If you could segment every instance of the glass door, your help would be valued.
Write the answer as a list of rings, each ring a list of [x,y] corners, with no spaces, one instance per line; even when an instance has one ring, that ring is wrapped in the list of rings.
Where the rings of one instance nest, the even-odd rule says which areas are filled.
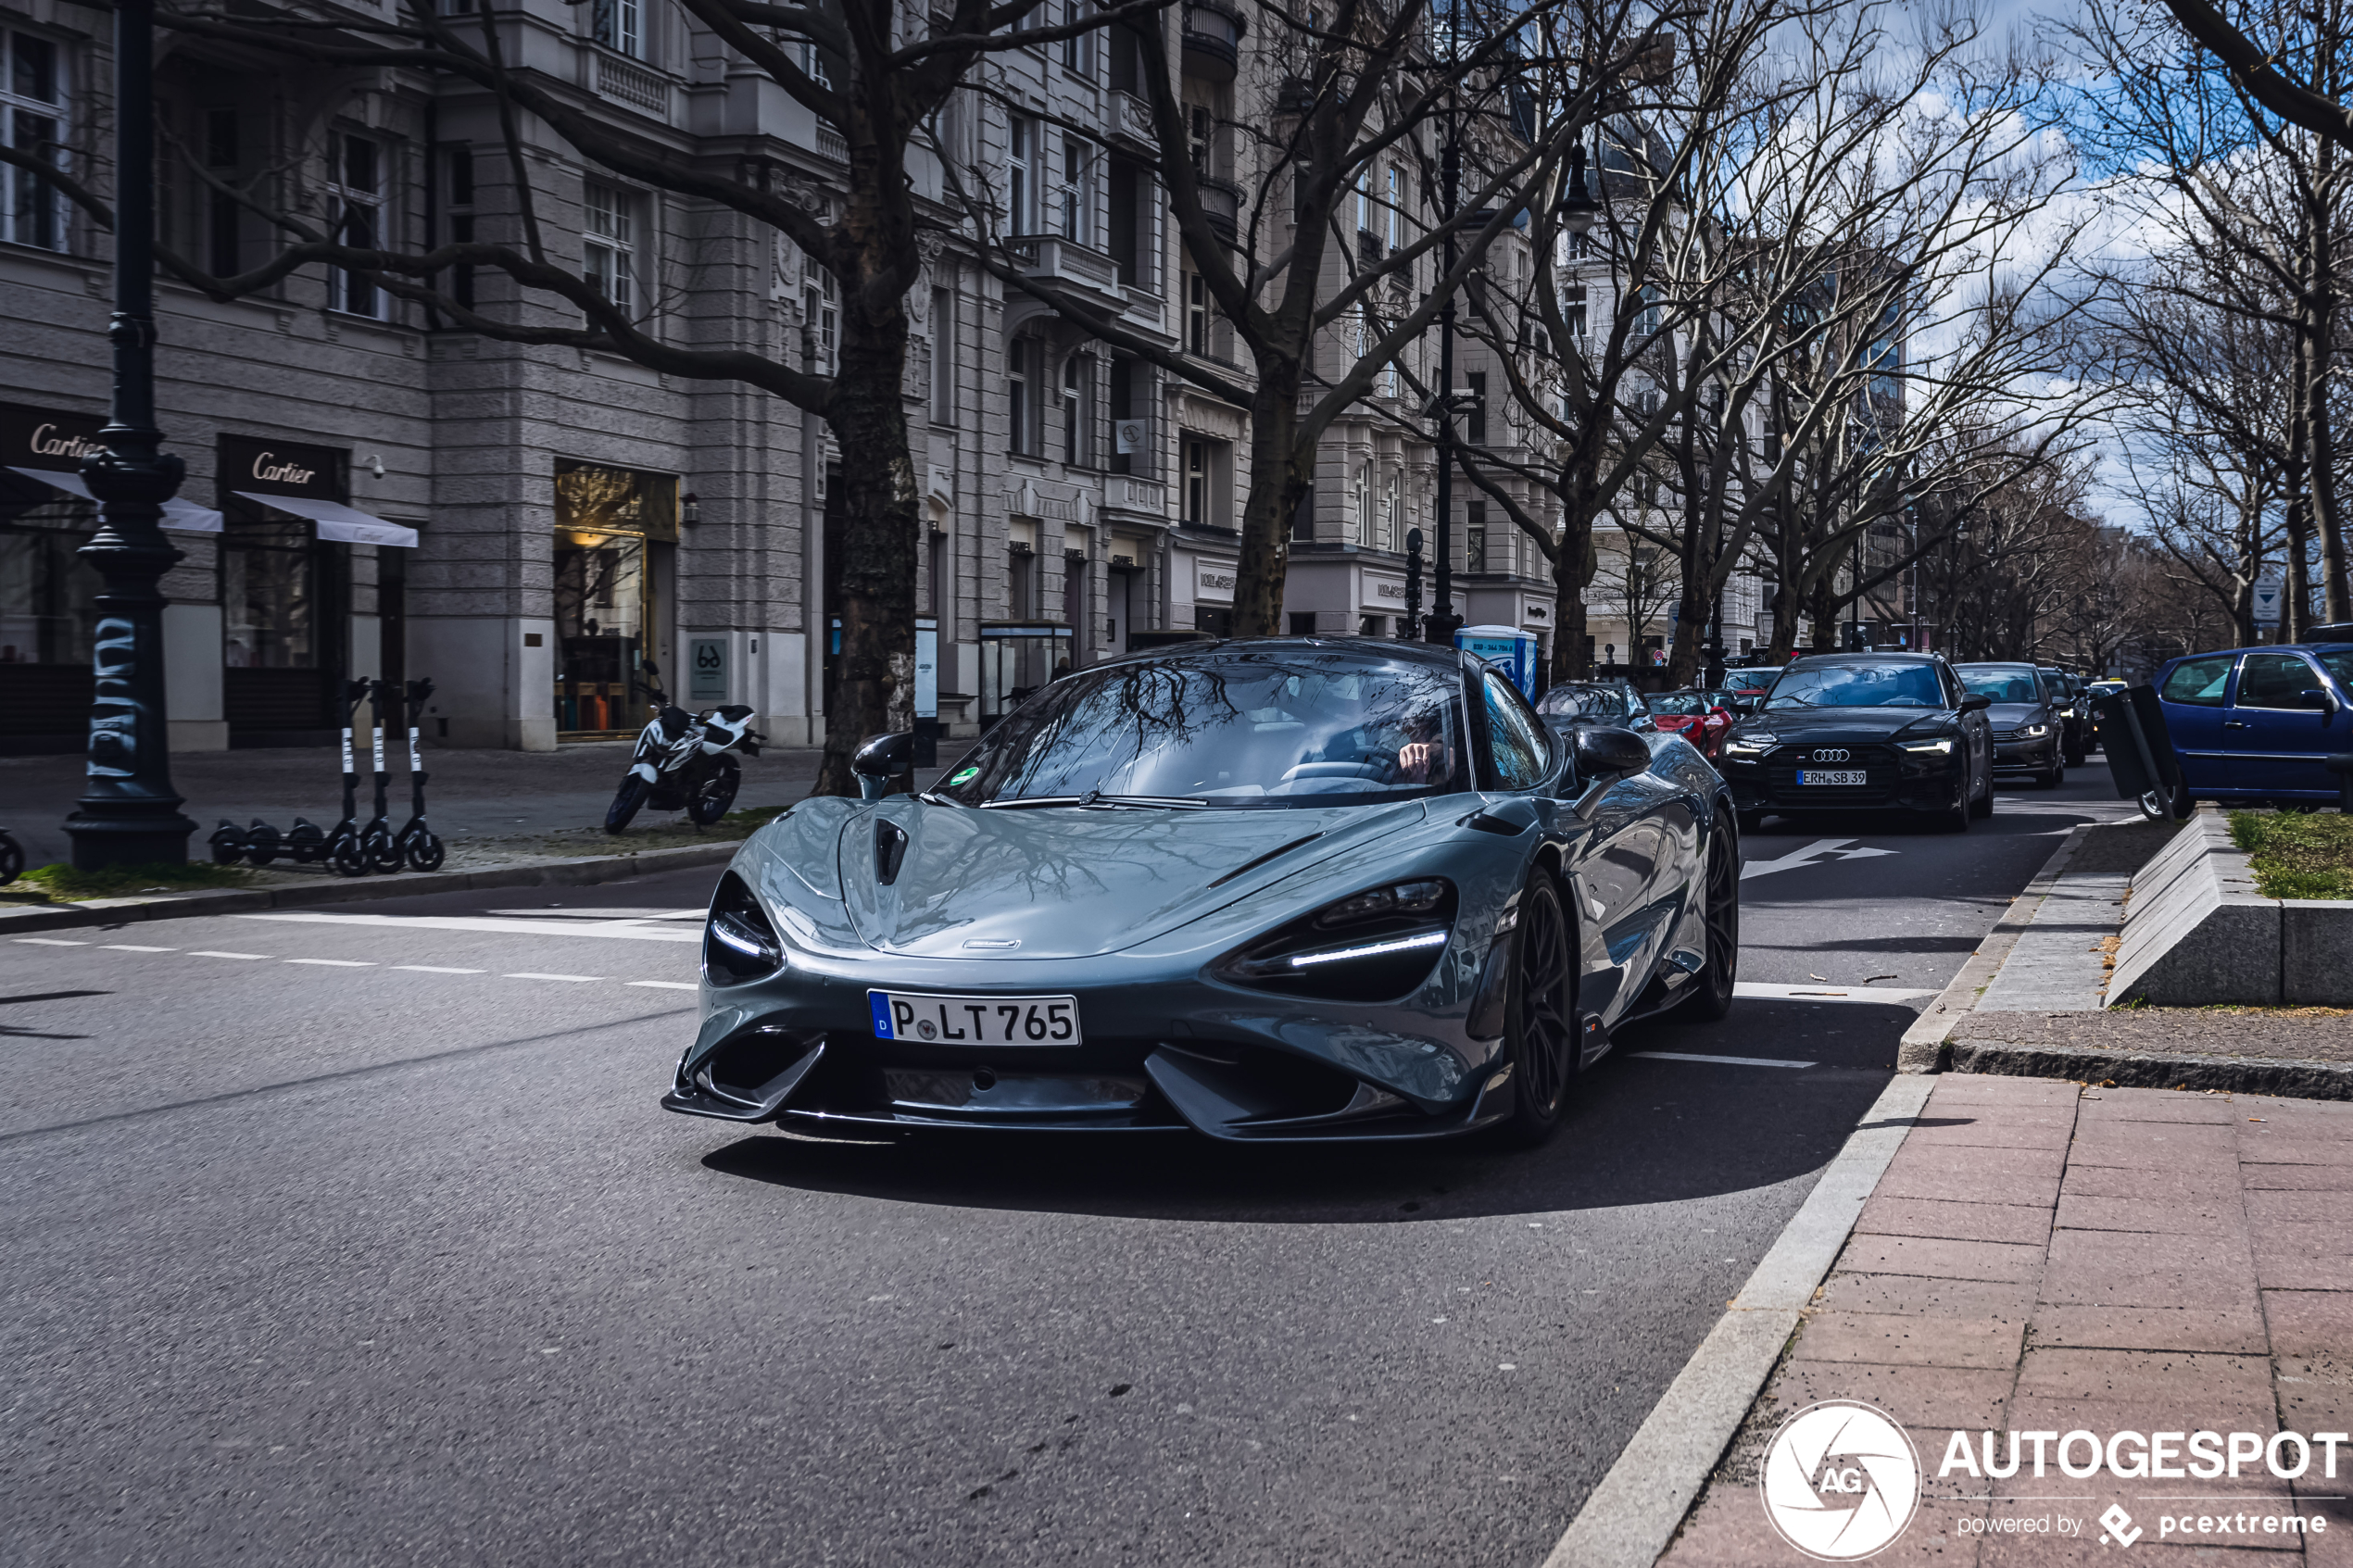
[[[556,625],[555,716],[560,733],[578,739],[633,734],[651,714],[641,672],[648,647],[648,568],[647,541],[635,535],[576,531],[559,534],[554,554],[554,604]]]

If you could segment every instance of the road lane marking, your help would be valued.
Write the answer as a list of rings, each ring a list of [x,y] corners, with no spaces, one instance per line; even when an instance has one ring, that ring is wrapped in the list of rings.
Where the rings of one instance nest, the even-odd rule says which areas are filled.
[[[530,980],[579,983],[598,983],[607,977],[582,975],[522,972],[504,974],[504,978],[519,978]]]
[[[1630,1053],[1635,1058],[1702,1063],[1791,1069],[1806,1069],[1816,1064],[1810,1061],[1655,1051],[1639,1051]]]
[[[694,990],[698,988],[695,983],[662,981],[636,981],[624,984],[636,987]]]
[[[60,946],[84,946],[92,944],[80,940],[28,937],[11,939],[17,942],[28,945]]]
[[[170,947],[121,944],[107,944],[101,946],[107,950],[115,950],[145,953],[163,953],[178,951]]]
[[[410,964],[390,966],[396,969],[409,972],[451,974],[480,974],[486,972],[477,969]]]
[[[1743,880],[1818,863],[1818,858],[1831,854],[1856,842],[1854,838],[1819,839],[1774,859],[1747,862],[1742,870]]]
[[[700,931],[653,927],[633,922],[585,922],[579,921],[363,914],[338,914],[305,911],[274,911],[236,916],[243,919],[321,923],[396,929],[458,931],[508,935],[583,936],[691,944],[702,940]]]
[[[1853,1002],[1894,1005],[1933,997],[1942,993],[1934,989],[1867,985],[1802,985],[1754,982],[1735,982],[1734,997],[1754,999],[1776,999]]]
[[[282,960],[293,964],[337,967],[377,967],[373,960],[352,960],[309,958],[297,958]]]
[[[275,956],[221,950],[193,950],[189,956],[197,956],[246,960],[266,960]]]

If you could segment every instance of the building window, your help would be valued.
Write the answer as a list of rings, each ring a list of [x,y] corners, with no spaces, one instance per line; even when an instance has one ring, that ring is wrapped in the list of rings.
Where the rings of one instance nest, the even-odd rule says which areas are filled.
[[[1210,309],[1204,277],[1198,272],[1186,271],[1185,278],[1186,345],[1189,352],[1205,358],[1210,356]]]
[[[1023,235],[1034,232],[1032,214],[1035,196],[1032,162],[1037,135],[1034,120],[1023,116],[1013,116],[1009,120],[1007,167],[1008,203],[1005,232]]]
[[[804,290],[804,326],[814,370],[821,374],[833,375],[837,368],[838,331],[839,315],[837,284],[830,272],[812,265],[810,275],[812,280]]]
[[[1359,466],[1356,473],[1354,488],[1354,517],[1353,521],[1354,542],[1361,546],[1367,543],[1371,530],[1370,503],[1370,465]]]
[[[634,311],[635,226],[629,195],[610,186],[592,182],[585,184],[584,197],[584,277],[626,317]]]
[[[1468,502],[1466,507],[1466,573],[1481,574],[1488,571],[1486,509],[1484,502]]]
[[[445,193],[450,242],[470,245],[475,238],[473,151],[469,145],[451,146],[445,155]],[[456,304],[471,310],[475,305],[474,270],[472,264],[460,264],[453,268],[449,284],[450,296]]]
[[[1213,484],[1216,464],[1212,442],[1189,435],[1184,439],[1185,480],[1183,521],[1189,526],[1207,527],[1217,525],[1214,513],[1215,495]]]
[[[1471,445],[1483,446],[1487,440],[1487,375],[1485,371],[1467,372],[1466,378],[1469,407],[1466,413],[1466,439]]]
[[[932,332],[931,395],[933,422],[951,426],[956,422],[956,370],[958,347],[956,332],[954,291],[937,286],[932,290],[931,327]]]
[[[67,161],[62,150],[66,115],[66,94],[60,50],[55,42],[15,30],[0,30],[0,50],[5,50],[6,72],[0,76],[0,126],[10,146],[62,168]],[[67,227],[64,197],[52,182],[31,171],[0,165],[0,240],[51,250],[66,249]]]
[[[1061,232],[1065,239],[1091,245],[1093,232],[1091,199],[1093,159],[1088,144],[1077,136],[1065,134],[1063,140],[1063,185],[1061,207]]]
[[[594,39],[598,44],[631,58],[644,58],[641,0],[593,0]]]
[[[1212,173],[1213,118],[1208,106],[1194,104],[1188,107],[1188,141],[1190,161],[1196,175],[1206,177]]]
[[[1368,169],[1360,169],[1354,181],[1355,227],[1360,233],[1370,232],[1372,229],[1370,173]]]
[[[1088,355],[1072,354],[1064,359],[1063,380],[1063,461],[1073,467],[1092,467],[1092,408],[1093,360]]]
[[[206,237],[207,268],[215,277],[233,277],[241,270],[241,209],[234,197],[226,192],[207,188]],[[207,169],[220,180],[233,182],[239,174],[242,158],[239,114],[233,107],[208,110],[205,116],[203,151]]]
[[[1378,547],[1383,550],[1393,550],[1396,546],[1401,513],[1400,475],[1392,470],[1386,479]]]
[[[1403,171],[1392,164],[1387,173],[1389,207],[1386,224],[1388,247],[1393,253],[1403,247]]]
[[[1066,38],[1061,43],[1061,63],[1064,69],[1083,77],[1092,77],[1092,32],[1080,32]],[[1076,26],[1082,21],[1088,8],[1087,0],[1068,0],[1063,18],[1066,24]]]
[[[333,163],[328,192],[332,227],[339,244],[361,249],[375,249],[384,245],[384,152],[376,143],[358,135],[338,132],[331,141]],[[384,316],[387,300],[370,276],[338,269],[331,275],[331,307],[354,315],[377,318]]]
[[[1039,367],[1039,345],[1032,338],[1013,338],[1006,346],[1009,451],[1019,454],[1034,454],[1038,440],[1036,393],[1036,379]]]
[[[1564,290],[1564,305],[1565,323],[1572,343],[1581,349],[1588,333],[1587,292],[1584,284],[1571,284]]]

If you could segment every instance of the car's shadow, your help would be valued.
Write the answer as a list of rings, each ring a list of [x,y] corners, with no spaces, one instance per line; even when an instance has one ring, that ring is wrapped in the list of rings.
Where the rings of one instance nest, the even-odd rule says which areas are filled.
[[[1669,1018],[1629,1029],[1577,1089],[1573,1110],[1550,1145],[1529,1152],[1469,1139],[1430,1143],[1261,1148],[1217,1143],[1194,1134],[1041,1134],[991,1129],[861,1141],[821,1139],[763,1130],[711,1152],[702,1163],[720,1173],[796,1188],[954,1207],[1196,1222],[1310,1224],[1403,1223],[1667,1203],[1770,1185],[1818,1173],[1852,1132],[1891,1076],[1898,1037],[1915,1015],[1907,1008],[1742,1000],[1723,1022],[1681,1024]],[[1806,1068],[1755,1067],[1644,1058],[1645,1051],[1810,1060]]]

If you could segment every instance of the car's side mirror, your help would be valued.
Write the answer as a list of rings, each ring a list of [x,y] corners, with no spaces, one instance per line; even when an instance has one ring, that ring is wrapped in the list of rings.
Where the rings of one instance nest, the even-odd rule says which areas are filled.
[[[881,798],[891,778],[912,771],[915,738],[912,732],[895,732],[873,735],[860,745],[851,760],[851,771],[860,779],[862,797],[870,800]]]
[[[1984,709],[1992,706],[1992,698],[1982,694],[1966,694],[1958,705],[1958,711],[1966,713]]]
[[[2322,688],[2307,688],[2299,694],[2300,705],[2305,709],[2333,713],[2336,709],[2337,704],[2333,695]]]
[[[1570,736],[1571,755],[1579,778],[1596,780],[1644,770],[1651,764],[1649,746],[1634,732],[1607,726],[1579,725]]]

